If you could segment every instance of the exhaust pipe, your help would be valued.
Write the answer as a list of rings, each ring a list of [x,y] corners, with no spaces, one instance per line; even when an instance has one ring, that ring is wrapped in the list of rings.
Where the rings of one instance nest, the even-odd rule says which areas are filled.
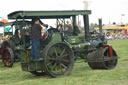
[[[99,31],[101,35],[102,33],[102,19],[100,19],[102,18],[98,19],[99,23]]]

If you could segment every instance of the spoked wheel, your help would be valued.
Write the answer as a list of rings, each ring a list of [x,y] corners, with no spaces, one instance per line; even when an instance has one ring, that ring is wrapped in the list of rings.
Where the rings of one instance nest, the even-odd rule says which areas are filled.
[[[112,57],[109,56],[109,50],[104,48],[101,49],[104,49],[102,53],[101,51],[102,54],[99,55],[104,57],[101,57],[102,61],[100,59],[100,62],[94,62],[96,61],[90,62],[88,62],[89,66],[93,69],[114,69],[112,68],[116,67],[118,61],[118,57],[115,51],[112,49]],[[95,56],[91,58],[95,58],[97,56],[98,52],[98,50],[96,54],[96,52],[96,51],[91,54],[89,54],[90,58],[92,56]]]
[[[8,67],[12,67],[14,62],[14,57],[13,52],[11,48],[6,48],[5,50],[4,48],[2,55],[2,59],[4,66]]]
[[[44,55],[43,53],[44,57],[43,66],[45,72],[49,75],[53,77],[59,77],[69,75],[72,70],[74,62],[74,57],[73,53],[71,49],[67,44],[63,43],[55,43],[53,44],[49,44],[44,51]]]
[[[38,76],[42,76],[46,75],[46,73],[41,71],[31,71],[32,74]]]

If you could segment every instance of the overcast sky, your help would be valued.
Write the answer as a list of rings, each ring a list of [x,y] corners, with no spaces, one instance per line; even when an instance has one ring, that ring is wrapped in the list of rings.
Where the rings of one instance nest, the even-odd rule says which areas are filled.
[[[75,9],[77,10],[84,9],[84,6],[83,1],[85,0],[1,0],[0,5],[0,17],[2,17],[7,18],[7,14],[14,11],[21,10],[70,10]],[[92,10],[92,14],[90,16],[90,22],[96,23],[97,21],[98,23],[98,18],[102,18],[104,24],[108,24],[109,22],[113,23],[112,22],[120,23],[121,21],[121,20],[126,23],[128,23],[128,0],[87,0],[89,1],[89,5],[88,9],[91,10]],[[123,14],[126,16],[121,16]]]

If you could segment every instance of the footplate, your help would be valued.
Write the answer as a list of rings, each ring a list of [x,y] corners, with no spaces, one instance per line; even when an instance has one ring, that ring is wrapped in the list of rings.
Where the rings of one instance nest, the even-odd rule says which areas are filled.
[[[26,62],[22,62],[21,65],[21,67],[23,71],[30,71],[28,72],[35,71],[41,71],[43,69],[42,66],[42,61],[31,61],[27,63]]]

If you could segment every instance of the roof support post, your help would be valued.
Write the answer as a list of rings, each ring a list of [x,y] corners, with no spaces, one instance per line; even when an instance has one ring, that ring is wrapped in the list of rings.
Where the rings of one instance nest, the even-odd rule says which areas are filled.
[[[90,38],[89,31],[89,16],[87,15],[83,15],[84,23],[85,35],[85,40],[89,42]]]
[[[73,16],[73,26],[76,26],[76,16]]]
[[[72,16],[72,22],[74,30],[73,33],[75,36],[77,32],[76,31],[75,27],[77,26],[76,21],[76,16]]]
[[[24,48],[26,43],[25,42],[25,37],[24,32],[25,32],[21,27],[23,34],[22,32],[22,41],[24,45]],[[21,26],[22,28],[25,24],[25,20],[23,16],[23,19],[22,26]]]

